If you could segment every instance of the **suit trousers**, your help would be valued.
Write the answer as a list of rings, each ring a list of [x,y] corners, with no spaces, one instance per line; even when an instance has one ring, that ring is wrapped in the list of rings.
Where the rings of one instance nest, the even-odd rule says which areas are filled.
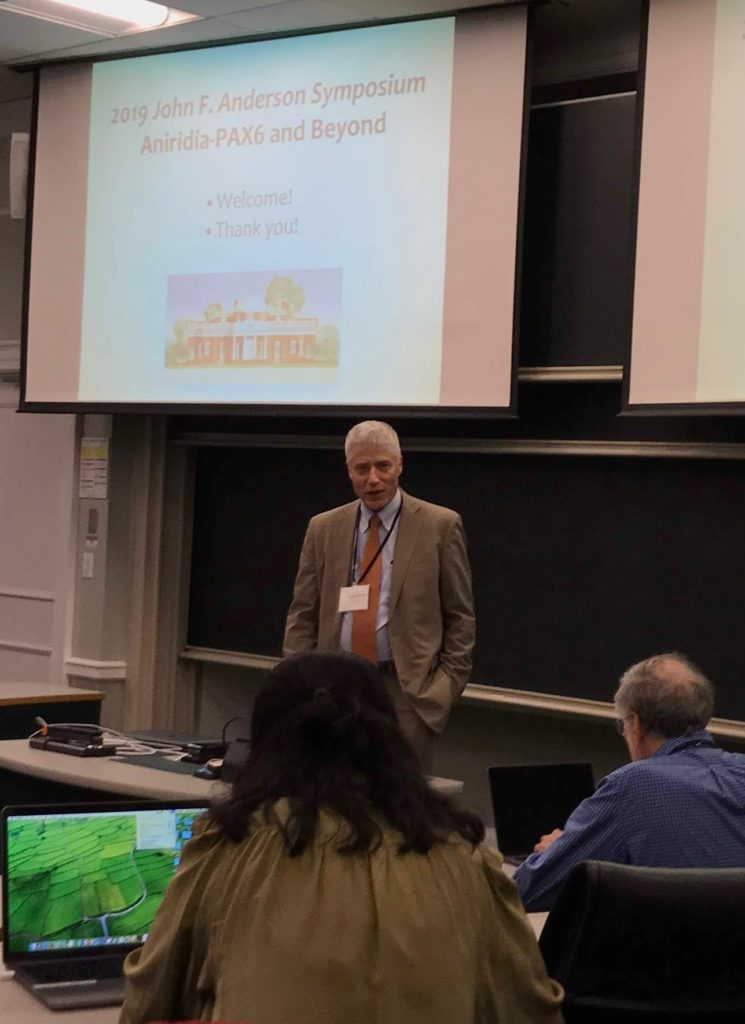
[[[401,730],[417,755],[424,774],[429,775],[433,772],[434,751],[437,734],[429,728],[417,713],[411,700],[403,690],[393,665],[378,665],[395,708]]]

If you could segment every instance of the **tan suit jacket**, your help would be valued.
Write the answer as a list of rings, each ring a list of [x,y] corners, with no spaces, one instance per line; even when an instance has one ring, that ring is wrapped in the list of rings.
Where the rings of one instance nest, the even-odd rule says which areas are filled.
[[[403,499],[392,569],[388,632],[399,681],[420,717],[433,731],[442,732],[452,703],[469,680],[475,628],[470,569],[460,515],[451,510],[416,499],[402,492]],[[283,647],[285,655],[315,649],[323,651],[339,650],[342,616],[338,611],[340,587],[348,585],[357,512],[360,502],[355,501],[311,518],[302,548],[292,602],[288,613]]]

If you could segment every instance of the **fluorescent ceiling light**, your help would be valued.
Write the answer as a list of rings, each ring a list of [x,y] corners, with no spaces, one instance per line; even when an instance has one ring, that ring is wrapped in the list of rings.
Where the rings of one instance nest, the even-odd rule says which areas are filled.
[[[58,24],[76,28],[109,37],[167,27],[187,21],[194,20],[200,16],[170,8],[166,5],[145,0],[80,0],[74,3],[63,0],[0,0],[0,11],[8,11]]]

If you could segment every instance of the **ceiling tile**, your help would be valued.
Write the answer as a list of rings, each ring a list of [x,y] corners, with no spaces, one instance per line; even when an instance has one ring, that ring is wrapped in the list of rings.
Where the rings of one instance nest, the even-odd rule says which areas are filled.
[[[321,26],[338,24],[347,20],[338,4],[324,0],[292,0],[288,2],[234,13],[228,16],[231,23],[242,26],[246,33],[253,34],[280,32],[314,28]]]
[[[84,42],[101,40],[101,37],[82,30],[59,25],[4,10],[0,3],[0,63],[5,63],[17,57],[21,57],[33,53],[75,45]]]
[[[218,17],[257,8],[276,7],[284,6],[289,0],[182,0],[171,0],[171,6],[200,16],[204,18]]]
[[[184,45],[245,36],[246,29],[222,18],[212,18],[207,20],[189,22],[166,29],[156,30],[110,39],[98,39],[94,42],[87,42],[73,46],[42,51],[36,50],[13,62],[13,67],[21,67],[26,63],[35,64],[43,60],[80,59],[113,54],[134,55],[165,47]]]
[[[495,2],[493,0],[174,0],[174,6],[199,15],[204,19],[171,28],[130,35],[115,39],[107,39],[82,31],[3,11],[0,2],[0,63],[21,67],[46,61],[93,57],[97,55],[131,54],[165,47],[234,39],[238,37],[278,33],[413,15],[429,14],[465,6],[472,7]]]
[[[454,10],[467,7],[490,6],[502,3],[512,2],[512,0],[463,0],[459,2],[451,0],[334,0],[334,4],[344,12],[344,20],[355,21],[390,19],[441,13],[445,12],[450,13]]]

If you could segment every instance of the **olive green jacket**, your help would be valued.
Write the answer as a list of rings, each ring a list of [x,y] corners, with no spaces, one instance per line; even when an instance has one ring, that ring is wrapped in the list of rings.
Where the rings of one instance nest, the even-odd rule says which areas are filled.
[[[326,811],[313,844],[297,857],[288,856],[279,826],[256,813],[249,836],[239,844],[224,839],[213,825],[185,845],[182,862],[166,893],[145,946],[128,957],[125,967],[128,985],[119,1024],[141,1024],[156,1020],[216,1020],[254,1024],[561,1024],[561,987],[549,980],[532,931],[512,882],[502,873],[499,851],[481,846],[475,850],[458,835],[436,845],[426,854],[398,852],[399,836],[386,827],[378,850],[344,855],[337,851],[341,820]]]

